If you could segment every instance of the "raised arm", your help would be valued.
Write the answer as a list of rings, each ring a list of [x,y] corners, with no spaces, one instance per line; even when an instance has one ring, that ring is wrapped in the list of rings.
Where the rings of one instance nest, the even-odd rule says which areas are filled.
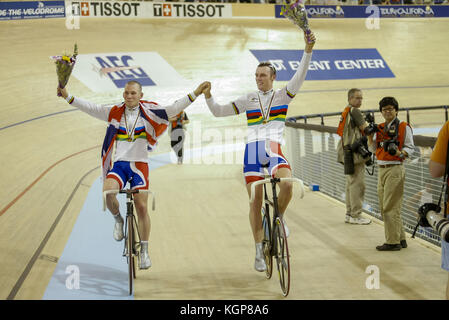
[[[236,101],[225,104],[220,104],[215,101],[211,94],[211,86],[210,81],[205,89],[204,94],[206,99],[206,103],[208,107],[212,114],[216,117],[222,117],[226,116],[237,115],[246,110],[244,100],[246,99],[243,97],[238,98]]]
[[[60,92],[61,97],[65,99],[68,103],[82,111],[100,120],[108,121],[108,117],[111,107],[96,104],[88,101],[81,98],[75,97],[69,94],[66,88],[57,88],[59,94]]]
[[[306,77],[309,66],[311,60],[313,47],[315,43],[315,36],[312,31],[311,34],[308,36],[311,41],[312,42],[308,42],[306,36],[304,36],[305,45],[305,49],[299,66],[296,72],[292,78],[287,84],[286,88],[290,96],[296,95],[303,83]]]
[[[167,106],[163,106],[167,114],[168,118],[173,118],[190,105],[198,96],[202,94],[206,87],[208,82],[203,82],[192,92],[180,99],[176,100],[173,104]]]

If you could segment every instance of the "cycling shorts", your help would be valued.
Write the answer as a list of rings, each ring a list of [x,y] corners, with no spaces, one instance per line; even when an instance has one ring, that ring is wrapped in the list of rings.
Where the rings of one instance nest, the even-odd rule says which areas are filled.
[[[264,167],[268,168],[268,172],[273,178],[279,168],[287,168],[291,170],[291,168],[287,160],[282,153],[280,144],[272,141],[255,141],[247,144],[245,149],[244,164],[243,170],[246,184],[256,181],[264,179],[265,174],[264,171]]]
[[[148,190],[149,186],[148,177],[149,173],[148,162],[136,162],[122,161],[118,161],[114,162],[113,166],[108,173],[106,177],[107,179],[111,178],[115,180],[119,183],[120,189],[124,189],[127,182],[129,182],[131,189],[139,189]]]

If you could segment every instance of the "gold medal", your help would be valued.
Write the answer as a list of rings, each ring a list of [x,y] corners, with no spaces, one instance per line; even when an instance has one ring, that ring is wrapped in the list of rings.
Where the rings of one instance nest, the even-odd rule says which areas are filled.
[[[263,124],[266,124],[267,122],[268,121],[264,119],[263,122]]]
[[[132,142],[132,138],[130,137],[128,137],[127,140],[128,142]]]

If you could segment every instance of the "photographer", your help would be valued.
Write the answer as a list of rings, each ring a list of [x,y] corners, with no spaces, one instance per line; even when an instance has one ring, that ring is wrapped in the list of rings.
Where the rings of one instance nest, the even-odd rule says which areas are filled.
[[[379,168],[377,189],[379,201],[379,206],[384,223],[386,243],[375,248],[380,251],[397,251],[407,247],[406,239],[401,216],[401,210],[404,190],[405,172],[403,161],[413,153],[414,147],[413,136],[411,127],[405,121],[400,121],[397,117],[399,107],[398,103],[394,97],[384,97],[379,103],[379,108],[386,122],[378,125],[379,130],[376,134],[374,138],[369,137],[369,143],[371,147],[376,150],[376,156]]]
[[[369,224],[372,220],[362,217],[361,214],[365,191],[365,186],[364,175],[365,163],[369,161],[371,154],[368,150],[367,142],[365,134],[373,134],[376,128],[374,124],[369,125],[365,120],[360,110],[363,98],[362,91],[356,88],[348,90],[348,105],[343,111],[340,120],[337,132],[341,137],[341,141],[337,147],[338,162],[345,166],[346,184],[346,213],[345,222],[353,224]]]
[[[445,175],[445,170],[447,158],[447,153],[449,138],[449,121],[443,125],[440,131],[434,148],[429,162],[429,171],[432,177],[436,178]],[[449,243],[442,238],[441,240],[442,256],[442,269],[449,271]],[[446,299],[449,299],[449,277],[448,279],[446,291]]]

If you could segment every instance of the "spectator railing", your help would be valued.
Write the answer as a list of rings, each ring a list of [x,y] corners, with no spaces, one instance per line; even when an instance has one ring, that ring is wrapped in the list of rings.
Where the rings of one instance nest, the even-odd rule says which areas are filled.
[[[320,192],[345,203],[345,179],[343,165],[337,162],[337,145],[340,141],[340,137],[336,133],[337,127],[324,125],[324,119],[333,116],[340,116],[341,112],[292,117],[286,123],[286,131],[285,135],[286,141],[285,153],[291,164],[293,176],[303,180],[306,185],[319,185]],[[430,200],[437,204],[443,180],[431,178],[428,169],[428,163],[431,152],[437,138],[419,135],[414,135],[415,152],[404,164],[406,172],[403,201],[401,214],[406,232],[412,233],[417,223],[417,209],[421,204]],[[377,194],[377,181],[378,173],[376,162],[373,167],[367,167],[365,174],[366,191],[363,208],[364,212],[381,220],[382,218],[379,210]],[[419,227],[416,236],[440,246],[440,238],[432,229]],[[402,111],[406,111],[410,120],[409,111],[417,110],[444,109],[447,118],[447,105],[438,107],[421,107],[402,109]],[[306,121],[313,118],[320,118],[322,124],[313,124],[294,122],[298,120]],[[363,110],[371,112],[378,112],[378,110]],[[342,223],[344,220],[344,214],[341,215]],[[334,117],[333,124],[337,124]],[[445,123],[441,121],[440,127]],[[384,235],[379,235],[380,239]]]
[[[442,105],[440,106],[423,106],[419,107],[399,108],[399,113],[404,112],[406,113],[406,120],[408,123],[412,123],[410,115],[411,110],[412,111],[435,110],[444,110],[445,117],[445,121],[449,120],[448,116],[448,111],[449,105]],[[290,117],[286,120],[295,122],[299,120],[303,120],[306,124],[308,119],[312,119],[321,118],[321,124],[324,125],[324,118],[327,118],[341,115],[341,110],[340,112],[326,113],[322,113],[305,115]],[[380,113],[379,109],[369,109],[367,110],[360,110],[364,113]]]

